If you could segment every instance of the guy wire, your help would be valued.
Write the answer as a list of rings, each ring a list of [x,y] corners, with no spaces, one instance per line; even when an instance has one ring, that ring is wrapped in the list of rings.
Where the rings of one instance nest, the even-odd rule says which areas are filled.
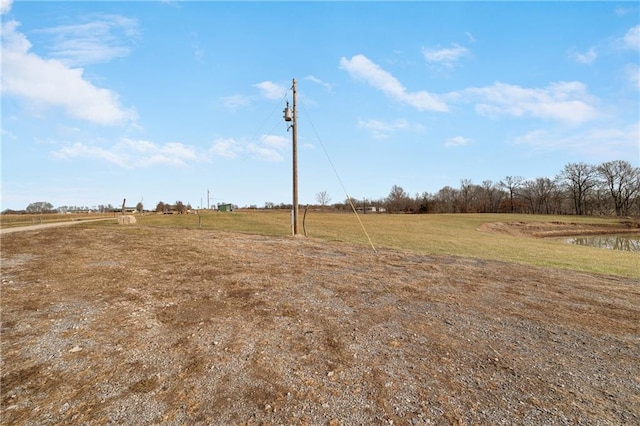
[[[349,202],[350,206],[356,217],[373,251],[377,254],[377,251],[363,223],[360,218],[354,205],[351,198],[347,192],[345,187],[330,157],[325,146],[322,141],[303,103],[301,103],[304,111],[318,140],[333,171]]]

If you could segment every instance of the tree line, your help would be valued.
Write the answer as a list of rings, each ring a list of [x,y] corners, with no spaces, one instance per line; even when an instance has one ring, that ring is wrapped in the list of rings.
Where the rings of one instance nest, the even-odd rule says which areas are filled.
[[[513,213],[640,216],[640,168],[634,167],[627,161],[617,160],[595,165],[583,163],[569,163],[553,178],[542,177],[533,179],[526,179],[520,176],[508,176],[497,183],[487,179],[480,184],[474,184],[470,179],[463,179],[457,189],[447,185],[435,193],[422,192],[412,197],[402,187],[394,185],[387,197],[375,200],[359,199],[350,199],[354,204],[365,211],[367,206],[382,207],[389,213]],[[351,209],[349,199],[342,203],[337,203],[332,206],[337,209]],[[318,200],[326,200],[326,192],[317,195]]]
[[[177,201],[173,204],[162,202],[164,201],[159,201],[156,206],[155,211],[158,213],[164,213],[164,214],[176,212],[179,214],[183,214],[188,212],[188,211],[192,210],[192,206],[189,203],[185,204],[181,201]]]
[[[123,209],[120,207],[115,207],[110,204],[102,204],[95,206],[85,206],[65,205],[54,208],[54,206],[49,202],[40,201],[31,203],[23,210],[4,209],[0,214],[34,214],[75,213],[120,213]],[[143,205],[140,201],[135,207],[136,211],[141,212],[145,209]],[[128,207],[126,208],[129,212],[135,208]]]
[[[93,206],[85,206],[65,205],[54,208],[54,206],[49,202],[41,201],[31,203],[23,210],[18,210],[6,209],[2,211],[2,214],[42,214],[65,213],[104,213],[119,212],[122,210],[110,204]]]
[[[462,179],[458,188],[446,186],[435,193],[423,192],[412,197],[402,187],[394,185],[386,197],[372,200],[352,198],[341,203],[329,204],[330,198],[325,190],[315,195],[320,207],[338,210],[351,210],[351,204],[365,213],[368,207],[375,207],[377,211],[385,211],[389,213],[513,213],[640,216],[640,169],[627,161],[619,160],[592,165],[583,162],[567,164],[554,178],[543,177],[532,179],[526,179],[520,176],[508,176],[497,182],[486,180],[477,185],[468,179]],[[33,202],[24,211],[4,210],[2,214],[14,213],[117,212],[122,210],[109,204],[91,207],[79,206],[62,206],[55,209],[49,202]],[[185,213],[192,209],[191,205],[178,201],[173,204],[159,201],[154,210],[160,213]],[[292,209],[292,204],[266,202],[264,208],[269,209]],[[134,208],[141,213],[144,207],[140,201]]]

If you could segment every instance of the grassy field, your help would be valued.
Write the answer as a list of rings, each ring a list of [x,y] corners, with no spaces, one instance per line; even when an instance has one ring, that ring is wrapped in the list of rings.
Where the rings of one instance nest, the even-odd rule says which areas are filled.
[[[0,215],[0,228],[6,228],[26,226],[49,223],[86,220],[103,218],[116,217],[117,213],[78,213],[72,214],[52,213],[50,214],[14,214]]]
[[[405,215],[370,214],[359,216],[375,247],[408,250],[429,254],[460,256],[582,271],[640,278],[640,256],[636,253],[608,250],[567,244],[564,238],[535,238],[480,231],[479,227],[484,224],[497,222],[506,223],[545,223],[556,222],[603,226],[620,224],[618,219],[568,216],[517,215],[499,214],[419,215]],[[289,212],[240,211],[231,213],[205,212],[198,215],[147,215],[137,218],[140,225],[194,228],[239,232],[275,236],[286,236],[291,234],[291,221]],[[359,244],[366,250],[371,250],[368,240],[355,215],[309,211],[305,222],[308,237]],[[302,233],[302,212],[299,225]]]

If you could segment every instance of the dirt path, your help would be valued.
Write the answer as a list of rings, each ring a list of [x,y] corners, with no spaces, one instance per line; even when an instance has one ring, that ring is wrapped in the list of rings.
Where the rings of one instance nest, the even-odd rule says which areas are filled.
[[[0,235],[27,231],[40,230],[49,228],[69,226],[81,223],[85,223],[98,221],[109,220],[115,220],[112,218],[101,218],[99,219],[94,219],[80,220],[61,222],[45,223],[25,226],[4,228],[0,229]]]
[[[545,425],[566,424],[637,425],[640,421],[640,281],[497,262],[383,250],[376,255],[360,247],[309,239],[277,238],[196,230],[133,227],[53,229],[2,236],[1,420],[3,424],[291,424],[295,425],[502,424]]]

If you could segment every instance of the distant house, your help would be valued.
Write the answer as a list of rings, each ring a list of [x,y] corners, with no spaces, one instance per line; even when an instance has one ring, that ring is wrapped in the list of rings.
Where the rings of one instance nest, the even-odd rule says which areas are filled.
[[[233,205],[229,203],[230,204],[223,203],[225,204],[218,204],[218,211],[223,212],[232,212],[233,210]]]
[[[367,206],[365,207],[357,207],[356,210],[359,213],[365,213],[363,214],[369,213],[385,212],[384,208],[380,208],[373,206]]]

